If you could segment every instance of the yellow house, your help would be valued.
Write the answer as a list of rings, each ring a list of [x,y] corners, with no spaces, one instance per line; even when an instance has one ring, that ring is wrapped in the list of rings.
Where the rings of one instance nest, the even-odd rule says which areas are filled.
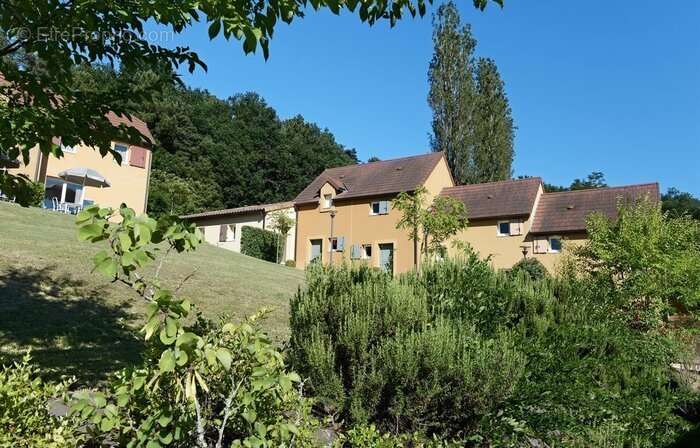
[[[147,207],[149,183],[152,159],[150,148],[122,142],[113,142],[111,147],[122,154],[122,161],[119,165],[112,156],[102,157],[97,150],[82,145],[72,147],[62,146],[64,155],[61,159],[51,155],[45,156],[35,147],[30,152],[30,162],[26,165],[20,164],[18,168],[8,170],[12,173],[26,175],[30,180],[43,183],[45,187],[44,208],[55,208],[57,204],[63,211],[82,204],[96,203],[104,207],[118,208],[121,203],[125,203],[139,213],[144,213]],[[124,125],[136,128],[148,141],[153,142],[153,138],[145,123],[135,117],[131,119],[111,113],[107,117],[114,126]],[[88,169],[98,173],[105,180],[100,187],[68,175],[82,169]],[[56,139],[56,143],[60,145],[60,140]]]
[[[660,191],[657,183],[558,193],[545,193],[540,177],[470,185],[456,186],[441,152],[426,155],[327,169],[294,199],[297,213],[296,266],[302,269],[314,260],[326,263],[364,263],[396,273],[411,270],[420,260],[415,259],[413,245],[406,231],[395,228],[402,215],[391,207],[391,202],[399,192],[411,192],[422,184],[429,193],[428,202],[436,195],[452,197],[465,203],[469,219],[468,227],[453,238],[471,245],[482,257],[489,257],[494,269],[509,268],[524,257],[536,257],[551,271],[555,268],[565,246],[586,240],[586,217],[594,212],[600,212],[614,218],[619,200],[632,200],[645,196],[658,200]],[[448,251],[453,254],[456,250],[448,243]]]

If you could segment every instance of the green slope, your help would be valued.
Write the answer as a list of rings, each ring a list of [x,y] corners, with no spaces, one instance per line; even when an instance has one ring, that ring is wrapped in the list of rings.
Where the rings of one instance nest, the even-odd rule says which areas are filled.
[[[39,209],[25,209],[12,204],[0,203],[0,360],[7,361],[31,348],[34,360],[50,375],[73,375],[86,382],[101,378],[107,373],[138,360],[142,349],[141,338],[133,331],[140,327],[144,306],[126,286],[111,283],[99,274],[91,273],[91,259],[99,246],[77,241],[73,217]],[[265,262],[205,244],[192,253],[171,255],[161,271],[161,278],[168,287],[175,288],[185,276],[194,272],[194,276],[185,283],[180,295],[190,298],[208,318],[223,314],[238,318],[251,314],[263,306],[273,309],[265,324],[269,332],[279,341],[287,336],[289,298],[303,281],[303,271]]]

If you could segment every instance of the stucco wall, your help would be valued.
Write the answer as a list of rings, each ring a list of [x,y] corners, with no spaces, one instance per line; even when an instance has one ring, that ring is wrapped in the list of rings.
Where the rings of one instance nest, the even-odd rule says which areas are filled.
[[[334,206],[335,216],[333,226],[333,237],[345,237],[345,251],[333,253],[333,263],[351,262],[356,263],[366,263],[378,268],[380,261],[379,244],[392,243],[394,247],[394,273],[409,271],[414,267],[413,252],[413,242],[409,240],[407,231],[396,229],[396,225],[401,218],[401,213],[391,207],[387,215],[372,215],[370,205],[373,201],[384,200],[392,200],[395,195],[339,201]],[[323,241],[322,261],[329,264],[331,255],[330,249],[331,210],[323,210],[320,203],[297,206],[298,226],[297,232],[296,257],[297,267],[302,269],[308,265],[311,252],[311,239],[319,239]],[[446,162],[442,158],[424,184],[428,190],[431,198],[447,186],[452,186],[452,182]],[[372,244],[372,256],[370,260],[351,260],[351,249],[353,244]],[[320,191],[320,199],[327,193],[335,193],[331,184],[325,184]]]
[[[65,153],[63,157],[59,159],[51,155],[46,160],[46,177],[57,177],[60,172],[70,168],[85,167],[96,170],[110,182],[111,186],[106,188],[85,187],[85,199],[93,201],[101,206],[118,208],[121,203],[125,203],[138,214],[146,212],[146,201],[152,153],[147,150],[146,168],[133,167],[128,164],[118,165],[112,156],[108,155],[103,158],[98,151],[84,146],[79,146],[76,153]],[[36,164],[39,160],[37,148],[31,150],[30,164],[10,172],[26,174],[33,180],[44,182],[45,176],[35,177],[36,171]]]
[[[195,219],[191,220],[204,232],[205,241],[213,245],[238,252],[240,252],[241,244],[242,227],[247,226],[258,228],[270,229],[272,217],[272,212],[265,214],[261,212]],[[295,233],[296,229],[292,228],[287,238],[285,254],[281,262],[294,259],[295,247]],[[224,242],[219,242],[220,226],[222,225],[235,226],[235,233],[229,229],[228,234],[230,239]],[[296,214],[293,208],[289,208],[282,211],[293,219],[296,219]]]

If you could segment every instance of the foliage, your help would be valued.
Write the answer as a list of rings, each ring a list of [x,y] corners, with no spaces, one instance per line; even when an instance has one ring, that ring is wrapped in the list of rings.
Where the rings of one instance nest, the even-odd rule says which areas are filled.
[[[82,143],[98,149],[103,156],[110,154],[119,160],[119,154],[109,146],[112,141],[133,141],[145,143],[146,138],[134,128],[113,126],[105,117],[110,110],[120,115],[135,112],[119,105],[127,99],[147,99],[164,85],[160,82],[153,89],[137,83],[125,82],[120,85],[121,89],[111,89],[96,93],[73,89],[73,70],[74,65],[108,62],[127,72],[141,70],[168,71],[172,83],[179,66],[186,66],[191,73],[198,67],[206,69],[205,63],[188,47],[169,48],[151,41],[143,24],[152,22],[164,30],[178,35],[201,21],[207,22],[210,39],[222,35],[227,40],[233,38],[242,41],[244,53],[254,52],[259,46],[268,57],[269,42],[279,21],[289,23],[305,14],[306,0],[266,1],[255,4],[239,0],[233,3],[216,1],[153,2],[137,0],[117,5],[103,2],[64,2],[17,0],[0,4],[0,29],[4,30],[0,51],[0,72],[8,82],[0,84],[0,96],[8,100],[0,103],[0,150],[11,159],[20,157],[28,163],[30,149],[37,146],[46,155],[63,156],[60,147],[51,140],[58,135],[67,146]],[[346,8],[371,25],[386,18],[392,25],[405,14],[422,16],[425,12],[425,0],[370,1],[350,4],[323,1],[313,2],[314,9],[328,9],[337,15]],[[18,177],[3,172],[0,176],[0,188],[13,196]],[[484,10],[489,0],[474,0],[475,6]],[[26,66],[26,54],[42,63]],[[503,0],[492,0],[501,5]]]
[[[463,445],[461,444],[444,441],[437,438],[426,438],[417,433],[394,435],[390,433],[380,433],[377,429],[375,425],[358,425],[348,430],[346,433],[340,435],[344,445],[349,447],[402,448],[408,446],[420,448],[436,448],[459,447]]]
[[[662,195],[662,208],[664,212],[668,212],[673,216],[680,216],[687,215],[697,220],[700,220],[700,199],[687,192],[682,192],[675,188],[669,188],[666,194]]]
[[[151,174],[149,189],[148,208],[153,216],[170,215],[182,215],[201,212],[209,208],[215,209],[223,207],[217,185],[190,178],[181,178],[174,174],[162,170],[154,169]]]
[[[583,179],[576,178],[572,182],[569,187],[559,186],[547,183],[544,184],[544,192],[553,192],[572,191],[608,187],[605,178],[604,173],[598,171],[594,171],[588,175]]]
[[[476,44],[468,24],[462,25],[455,2],[451,1],[441,5],[433,19],[433,39],[434,51],[428,72],[430,87],[428,102],[433,112],[431,142],[432,150],[444,152],[455,180],[460,184],[509,179],[512,174],[514,127],[511,111],[501,78],[494,60],[484,58],[474,59]]]
[[[309,380],[309,387],[329,412],[338,412],[341,417],[357,423],[376,422],[383,431],[390,430],[395,433],[421,431],[446,435],[456,435],[475,426],[479,418],[495,410],[511,393],[521,374],[524,361],[515,345],[511,334],[500,333],[484,338],[480,338],[472,325],[461,325],[435,309],[425,291],[415,283],[392,280],[390,276],[364,267],[354,269],[313,267],[308,271],[307,288],[293,299],[291,321],[292,337],[290,342],[293,362]]]
[[[395,228],[408,230],[410,239],[414,244],[414,261],[417,265],[417,249],[422,237],[422,252],[426,255],[443,255],[445,249],[444,244],[447,239],[466,227],[468,222],[466,208],[462,202],[453,198],[436,196],[429,207],[425,208],[427,190],[422,185],[412,192],[403,192],[397,195],[391,206],[401,212],[401,216]]]
[[[275,263],[277,260],[277,249],[278,235],[272,231],[248,226],[243,226],[241,232],[241,253],[253,257]]]
[[[295,266],[296,268],[296,264],[295,260],[293,260],[289,259],[284,262],[285,266],[294,268]]]
[[[700,225],[688,217],[673,218],[663,213],[659,204],[650,197],[633,203],[622,203],[618,204],[618,219],[612,220],[601,214],[590,216],[588,223],[589,242],[573,251],[582,270],[587,273],[597,282],[602,284],[611,295],[605,299],[614,301],[626,315],[632,325],[642,328],[656,328],[672,310],[671,306],[678,306],[694,314],[700,312]]]
[[[515,276],[523,274],[534,280],[545,278],[548,274],[547,270],[541,262],[535,258],[532,257],[528,258],[524,258],[513,265],[510,271],[511,275],[515,275]]]
[[[20,187],[15,190],[15,199],[18,203],[34,207],[40,207],[44,201],[45,188],[44,183],[30,181],[21,184]]]
[[[78,425],[75,419],[67,417],[55,417],[50,414],[51,403],[66,399],[71,382],[67,380],[57,383],[46,383],[41,380],[38,369],[30,364],[31,359],[28,353],[21,362],[16,362],[10,366],[1,366],[0,371],[0,447],[50,448],[69,447],[77,446],[80,440],[77,429]]]
[[[548,277],[536,280],[494,271],[473,252],[460,260],[451,259],[422,266],[421,270],[394,278],[365,269],[315,267],[308,272],[307,287],[292,300],[290,348],[293,366],[310,380],[308,385],[327,412],[334,412],[349,422],[375,424],[378,431],[360,427],[352,435],[360,440],[380,440],[382,431],[393,434],[419,432],[422,436],[457,437],[465,446],[597,446],[605,440],[613,446],[664,447],[689,428],[689,423],[675,413],[682,404],[697,398],[669,366],[687,359],[682,331],[639,331],[626,323],[618,304],[609,300],[609,287],[585,277]]]
[[[89,421],[93,425],[96,441],[115,441],[124,446],[196,446],[200,447],[292,445],[298,437],[300,444],[310,436],[301,424],[307,422],[305,411],[308,407],[296,387],[301,382],[297,374],[286,372],[281,354],[260,330],[256,323],[264,313],[253,316],[239,325],[223,320],[215,325],[200,318],[192,324],[187,319],[193,311],[188,300],[176,297],[177,292],[163,288],[158,277],[164,257],[151,280],[138,270],[154,259],[161,243],[167,245],[167,252],[193,250],[202,239],[195,227],[170,216],[155,220],[145,215],[137,217],[125,205],[119,210],[120,223],[110,221],[114,211],[93,206],[80,213],[76,219],[80,239],[93,242],[108,240],[111,253],[102,250],[94,259],[95,269],[132,288],[138,296],[148,303],[146,321],[142,331],[149,345],[149,354],[143,366],[122,371],[107,392],[88,392],[75,394],[70,413]]]
[[[270,227],[278,234],[276,252],[276,261],[280,263],[280,252],[284,258],[286,251],[287,236],[295,224],[295,220],[291,217],[287,211],[283,210],[279,210],[271,213],[271,223]]]

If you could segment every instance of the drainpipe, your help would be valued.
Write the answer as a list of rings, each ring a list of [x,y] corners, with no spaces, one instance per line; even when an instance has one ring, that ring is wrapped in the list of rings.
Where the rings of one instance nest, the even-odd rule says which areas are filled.
[[[336,215],[335,209],[330,212],[331,223],[330,221],[330,237],[329,241],[330,249],[329,254],[330,252],[330,257],[329,265],[333,266],[333,255],[332,242],[334,231],[334,219]]]

